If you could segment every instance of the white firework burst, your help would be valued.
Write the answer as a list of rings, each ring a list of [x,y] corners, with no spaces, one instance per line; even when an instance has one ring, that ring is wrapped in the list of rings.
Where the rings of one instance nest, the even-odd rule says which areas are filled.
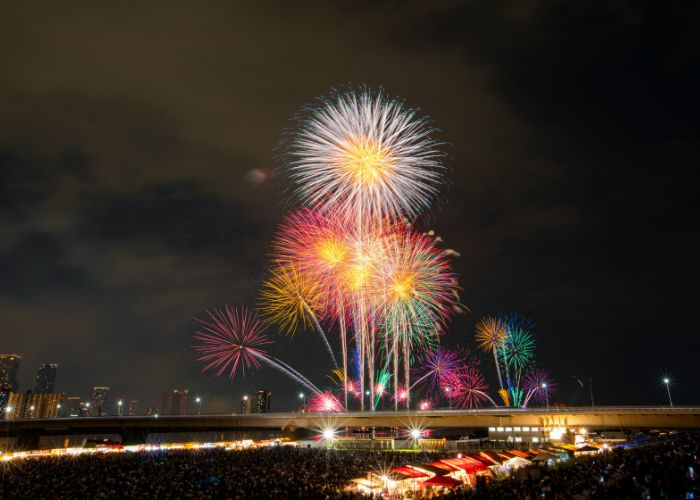
[[[349,91],[334,95],[304,118],[299,131],[293,135],[289,150],[290,162],[286,171],[302,203],[315,207],[328,207],[353,218],[383,218],[414,217],[429,207],[439,191],[444,169],[441,159],[444,155],[440,149],[441,143],[433,138],[434,129],[430,127],[427,118],[416,117],[416,111],[406,107],[402,101],[388,98],[385,94],[364,88],[357,92]]]

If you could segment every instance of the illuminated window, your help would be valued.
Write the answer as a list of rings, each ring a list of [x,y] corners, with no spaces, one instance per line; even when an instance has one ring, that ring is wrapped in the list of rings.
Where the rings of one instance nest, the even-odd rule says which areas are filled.
[[[496,428],[494,427],[489,427],[489,432],[495,432],[496,430]]]
[[[538,432],[538,427],[532,427],[531,430],[533,432]]]
[[[537,437],[533,437],[532,440],[533,443],[537,443],[539,442],[539,438]]]
[[[504,428],[502,427],[498,427],[496,428],[497,432],[503,432],[504,430]]]
[[[512,427],[506,427],[505,430],[507,432],[512,432]]]
[[[514,431],[517,432],[521,432],[521,427],[514,427]]]
[[[515,442],[521,442],[523,441],[522,437],[518,436],[519,437],[515,437]]]
[[[530,427],[523,427],[522,429],[524,432],[528,432],[530,431]]]

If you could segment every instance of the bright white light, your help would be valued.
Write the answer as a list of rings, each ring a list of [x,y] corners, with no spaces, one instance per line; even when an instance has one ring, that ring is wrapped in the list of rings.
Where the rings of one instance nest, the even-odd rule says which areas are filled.
[[[547,384],[546,383],[542,383],[541,386],[544,390],[545,389],[547,388]]]
[[[6,414],[7,413],[11,413],[13,409],[13,407],[8,405],[5,409]]]
[[[246,395],[244,395],[243,398],[244,401],[246,401],[250,398]]]
[[[123,402],[124,401],[120,400],[117,402],[118,406],[122,406],[123,404]]]
[[[195,403],[199,403],[201,402],[201,398],[199,397],[197,397],[195,401],[197,402]]]
[[[665,378],[664,377],[663,382],[668,385],[670,383],[670,379],[669,378]]]
[[[420,429],[412,429],[410,432],[411,437],[414,439],[418,439],[421,437],[422,433]]]
[[[444,390],[447,394],[448,393],[450,392],[450,387],[445,387]]]
[[[300,399],[304,398],[304,394],[303,393],[299,393],[299,397]]]
[[[335,431],[332,429],[324,429],[322,433],[324,439],[328,440],[332,440],[335,436]]]

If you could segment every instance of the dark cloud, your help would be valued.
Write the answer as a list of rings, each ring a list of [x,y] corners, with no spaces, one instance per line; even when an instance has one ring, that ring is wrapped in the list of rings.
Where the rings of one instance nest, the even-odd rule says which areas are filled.
[[[546,1],[472,2],[238,5],[220,1],[202,6],[166,3],[132,6],[88,2],[12,4],[0,20],[0,242],[0,325],[2,349],[24,354],[22,373],[25,388],[37,363],[60,358],[60,388],[85,395],[91,385],[107,384],[120,393],[155,402],[161,390],[184,385],[229,409],[234,396],[262,385],[272,389],[278,405],[294,405],[296,387],[269,369],[231,383],[200,374],[190,347],[193,321],[207,306],[253,302],[265,269],[270,238],[287,203],[271,179],[275,147],[297,109],[333,87],[349,84],[381,85],[433,118],[447,144],[452,173],[447,202],[423,221],[462,255],[454,260],[470,313],[456,318],[445,341],[469,346],[474,320],[488,313],[520,312],[535,318],[540,361],[559,381],[561,401],[571,402],[576,394],[574,376],[594,380],[600,403],[657,402],[665,396],[654,386],[662,370],[670,369],[678,380],[678,401],[697,402],[693,357],[699,346],[693,332],[699,246],[695,172],[698,162],[698,7],[627,2],[569,5]],[[315,335],[280,340],[277,353],[322,381],[328,366]]]

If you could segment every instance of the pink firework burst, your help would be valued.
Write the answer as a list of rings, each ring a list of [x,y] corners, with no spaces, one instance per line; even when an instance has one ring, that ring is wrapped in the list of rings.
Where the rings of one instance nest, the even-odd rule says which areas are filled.
[[[440,346],[436,348],[428,351],[419,370],[420,376],[416,383],[423,381],[427,383],[429,392],[434,392],[444,385],[445,378],[453,374],[455,370],[459,368],[460,358],[457,353]]]
[[[432,409],[433,405],[432,401],[431,401],[427,399],[423,399],[425,400],[421,400],[418,404],[418,409],[422,411],[426,411]]]
[[[246,369],[256,368],[260,367],[260,359],[268,357],[262,347],[272,343],[265,334],[265,324],[259,320],[256,314],[245,308],[239,310],[231,308],[227,305],[222,309],[215,308],[206,312],[209,319],[196,319],[200,324],[200,330],[196,331],[194,336],[201,344],[193,347],[203,355],[196,360],[207,363],[201,371],[215,369],[217,377],[229,370],[228,378],[233,378],[239,367],[244,374]]]
[[[488,396],[487,391],[489,387],[484,378],[482,373],[474,366],[465,365],[449,373],[444,380],[444,386],[450,390],[445,392],[455,405],[464,408],[477,408],[482,406],[485,402],[489,402],[496,406],[495,402]]]
[[[309,399],[309,407],[312,412],[343,412],[344,408],[342,404],[334,394],[329,391],[325,391]]]
[[[527,374],[523,381],[523,386],[528,396],[526,400],[525,404],[531,400],[543,404],[546,402],[547,398],[553,394],[556,390],[556,384],[551,378],[548,372],[542,369],[537,368]]]

